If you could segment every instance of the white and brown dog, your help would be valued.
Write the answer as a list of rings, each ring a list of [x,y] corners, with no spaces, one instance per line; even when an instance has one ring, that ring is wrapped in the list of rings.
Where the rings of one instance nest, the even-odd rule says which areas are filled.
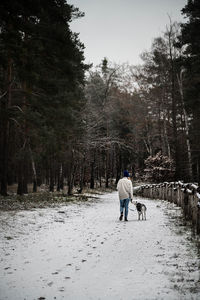
[[[136,207],[138,214],[138,220],[140,220],[140,216],[142,216],[142,220],[146,220],[146,212],[147,208],[146,207],[143,203],[140,203],[136,201],[133,203],[137,206]]]

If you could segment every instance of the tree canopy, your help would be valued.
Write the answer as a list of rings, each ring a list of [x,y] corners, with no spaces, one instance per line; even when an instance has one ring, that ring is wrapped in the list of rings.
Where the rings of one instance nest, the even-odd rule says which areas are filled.
[[[8,1],[2,0],[0,4],[0,179],[0,193],[7,196],[8,186],[17,183],[17,194],[28,193],[28,184],[33,184],[33,192],[42,184],[49,186],[49,191],[60,190],[67,186],[68,195],[72,193],[74,187],[81,192],[84,186],[108,186],[118,181],[124,169],[128,169],[137,180],[161,181],[167,179],[191,181],[200,181],[200,17],[200,1],[189,1],[182,11],[188,21],[180,25],[170,19],[165,32],[153,40],[151,48],[140,55],[143,63],[137,66],[131,66],[127,64],[117,64],[104,57],[99,66],[93,67],[84,64],[84,46],[77,33],[71,31],[70,22],[85,15],[64,0],[31,1]]]

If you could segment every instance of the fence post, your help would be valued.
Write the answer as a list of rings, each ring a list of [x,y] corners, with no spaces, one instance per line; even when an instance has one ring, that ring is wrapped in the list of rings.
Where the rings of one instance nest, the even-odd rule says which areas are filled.
[[[144,185],[140,186],[139,192],[142,197],[157,199],[161,199],[169,201],[174,203],[181,207],[182,207],[185,219],[187,220],[191,220],[193,225],[195,228],[197,234],[200,234],[200,187],[195,184],[185,184],[180,181],[178,182],[169,182],[171,183],[166,182],[158,184]]]

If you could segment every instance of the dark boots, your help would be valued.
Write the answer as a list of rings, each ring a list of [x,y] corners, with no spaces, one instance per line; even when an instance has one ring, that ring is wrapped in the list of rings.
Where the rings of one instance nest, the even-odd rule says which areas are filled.
[[[123,217],[123,213],[122,212],[119,218],[120,221],[122,221]],[[128,221],[127,216],[126,218],[125,216],[124,221]]]

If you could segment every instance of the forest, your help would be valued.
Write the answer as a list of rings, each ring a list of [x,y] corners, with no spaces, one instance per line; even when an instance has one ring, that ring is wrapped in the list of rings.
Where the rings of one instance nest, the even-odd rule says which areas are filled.
[[[150,49],[141,54],[143,64],[135,66],[124,64],[119,65],[103,56],[99,66],[87,65],[84,61],[84,46],[77,33],[71,32],[70,23],[77,18],[84,18],[84,13],[64,0],[50,0],[44,1],[34,0],[22,1],[2,0],[0,4],[0,194],[6,197],[10,185],[17,184],[17,194],[22,195],[27,193],[30,184],[34,193],[43,184],[47,185],[50,191],[59,191],[66,187],[69,195],[73,193],[74,188],[81,193],[85,186],[92,188],[99,186],[109,187],[117,182],[125,169],[130,171],[134,180],[153,182],[174,181],[195,182],[200,183],[200,0],[189,0],[182,10],[186,22],[180,24],[169,19],[165,32],[160,37],[155,37]]]

